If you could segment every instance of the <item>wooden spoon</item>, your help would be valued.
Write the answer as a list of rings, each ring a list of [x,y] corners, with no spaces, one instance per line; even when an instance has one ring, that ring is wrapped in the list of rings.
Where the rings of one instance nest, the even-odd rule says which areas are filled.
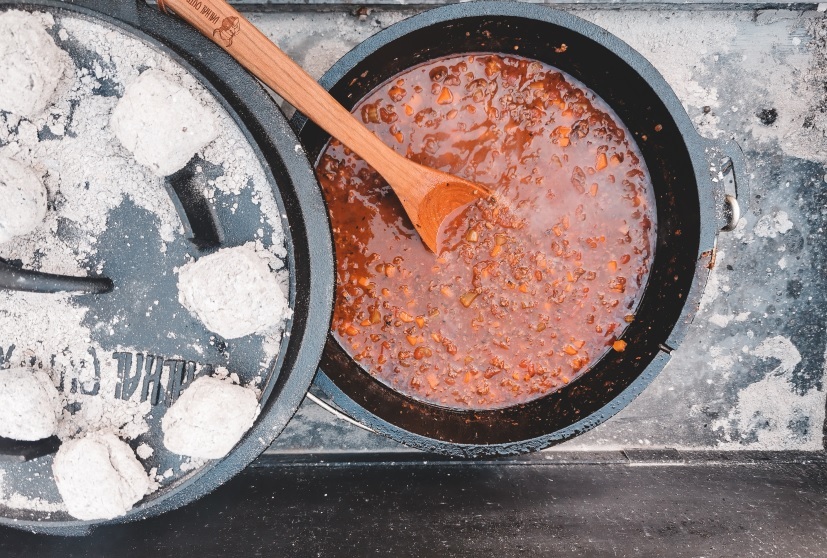
[[[172,11],[222,47],[249,71],[310,119],[362,158],[384,178],[395,192],[423,241],[432,252],[438,252],[438,233],[444,220],[465,206],[481,198],[488,198],[492,195],[487,189],[463,179],[412,162],[390,148],[354,117],[311,77],[252,24],[223,0],[157,0],[160,8],[165,12]]]

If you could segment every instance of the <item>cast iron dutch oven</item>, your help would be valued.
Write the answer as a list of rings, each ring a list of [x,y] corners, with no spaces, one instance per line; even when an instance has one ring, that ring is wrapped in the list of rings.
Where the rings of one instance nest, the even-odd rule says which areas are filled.
[[[268,367],[262,388],[260,417],[227,458],[211,462],[150,495],[127,514],[109,523],[133,521],[180,507],[208,493],[235,475],[266,449],[286,425],[307,393],[319,362],[332,311],[334,269],[330,228],[320,188],[287,120],[263,87],[218,47],[184,23],[164,15],[141,0],[34,0],[28,1],[0,0],[0,10],[19,9],[83,18],[134,37],[169,56],[196,78],[229,113],[258,157],[279,208],[287,247],[286,267],[290,272],[290,302],[294,315],[287,325],[278,356]],[[203,189],[189,186],[190,174],[177,173],[169,178],[169,190],[191,241],[202,254],[221,247],[224,242],[243,243],[250,239],[234,231],[260,227],[258,220],[221,232],[221,219],[246,219],[226,216],[224,210],[212,211],[200,196]],[[88,280],[46,275],[18,268],[0,260],[0,287],[49,293],[67,291],[86,293],[80,297],[97,297],[104,306],[129,273]],[[0,524],[49,534],[83,534],[99,522],[75,521],[64,513],[0,517]],[[23,462],[55,451],[58,445],[51,440],[35,444],[17,443],[0,439],[0,460]],[[126,316],[136,331],[146,327],[140,314]],[[42,486],[50,501],[59,499],[53,483]],[[134,257],[127,249],[112,256],[114,260]],[[178,300],[176,291],[162,294],[165,299]],[[160,432],[154,432],[156,447],[162,443]],[[152,339],[166,337],[150,331]],[[150,348],[165,351],[161,345]],[[163,325],[174,328],[177,322]]]
[[[338,408],[370,428],[414,448],[456,456],[471,457],[514,454],[541,449],[572,438],[607,420],[639,395],[668,362],[672,351],[680,344],[695,313],[713,261],[718,231],[735,227],[739,212],[736,194],[745,197],[743,158],[737,145],[729,142],[713,142],[700,137],[671,88],[645,58],[605,30],[574,16],[534,5],[502,2],[474,2],[438,8],[399,23],[371,37],[337,62],[320,81],[348,109],[379,85],[404,69],[447,55],[478,52],[514,53],[552,65],[575,77],[608,102],[633,134],[651,174],[657,206],[658,237],[651,274],[635,319],[623,336],[629,343],[625,352],[610,352],[586,374],[560,390],[532,402],[495,410],[454,410],[413,400],[379,383],[352,360],[334,338],[329,335],[316,383]],[[313,161],[317,159],[330,137],[298,114],[292,122]],[[738,171],[741,192],[726,192],[721,179],[723,172],[731,176],[734,189],[734,170]]]

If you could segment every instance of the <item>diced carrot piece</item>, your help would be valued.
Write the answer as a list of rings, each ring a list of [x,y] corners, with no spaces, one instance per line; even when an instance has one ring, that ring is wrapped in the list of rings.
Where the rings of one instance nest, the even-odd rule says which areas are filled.
[[[453,95],[448,87],[443,87],[437,99],[437,103],[443,105],[449,104],[453,102]]]
[[[563,349],[563,351],[567,354],[572,355],[576,355],[578,351],[573,347],[570,345],[566,345]]]
[[[599,171],[607,167],[608,165],[607,157],[605,153],[599,153],[597,157],[596,166],[595,164],[595,169]]]
[[[471,305],[478,295],[478,293],[474,291],[470,291],[461,295],[459,300],[463,306],[467,308]]]
[[[616,272],[618,267],[616,260],[612,260],[608,262],[608,269],[612,272]]]
[[[614,350],[618,352],[622,352],[626,350],[627,344],[625,341],[621,340],[616,340],[613,344],[612,346]]]
[[[431,388],[432,389],[436,389],[439,384],[439,380],[438,379],[435,375],[431,374],[430,374],[426,376],[426,378]]]
[[[403,99],[407,93],[405,90],[398,86],[393,86],[389,91],[389,95],[393,101],[397,102]]]

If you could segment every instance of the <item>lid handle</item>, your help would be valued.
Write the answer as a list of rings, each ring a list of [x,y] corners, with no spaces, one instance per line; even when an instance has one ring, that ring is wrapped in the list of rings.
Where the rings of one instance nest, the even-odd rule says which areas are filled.
[[[102,277],[78,277],[64,276],[44,273],[18,268],[0,259],[0,290],[8,290],[41,293],[49,293],[72,292],[82,294],[101,294],[109,292],[113,289],[113,284],[110,279]]]

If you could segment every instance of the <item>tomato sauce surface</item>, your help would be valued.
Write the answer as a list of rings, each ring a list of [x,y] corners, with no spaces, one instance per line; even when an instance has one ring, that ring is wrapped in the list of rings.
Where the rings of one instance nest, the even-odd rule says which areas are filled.
[[[459,409],[493,409],[526,402],[553,392],[587,371],[607,350],[625,350],[622,334],[632,317],[648,277],[655,241],[655,205],[648,171],[628,131],[605,102],[573,78],[548,65],[520,57],[481,53],[440,59],[407,70],[375,89],[353,111],[380,138],[410,159],[490,187],[497,195],[497,205],[482,201],[470,207],[443,232],[445,250],[434,256],[421,242],[393,192],[371,167],[335,140],[329,142],[316,167],[329,206],[337,255],[337,294],[332,331],[341,345],[369,374],[399,392],[428,403]]]

